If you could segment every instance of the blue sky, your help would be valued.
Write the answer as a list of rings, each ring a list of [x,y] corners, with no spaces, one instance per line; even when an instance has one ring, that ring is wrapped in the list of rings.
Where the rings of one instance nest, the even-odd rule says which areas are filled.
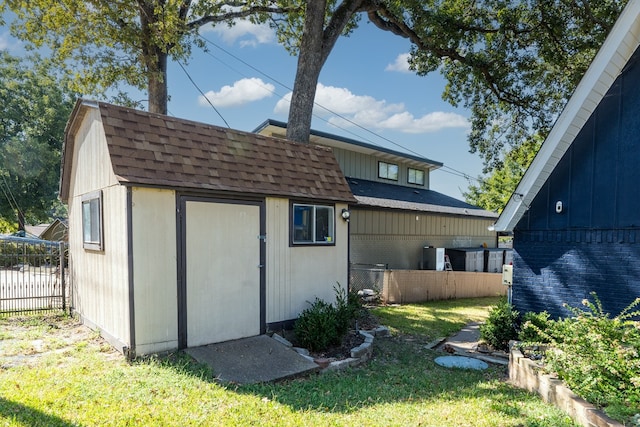
[[[316,103],[327,109],[315,107],[312,128],[400,151],[407,151],[444,163],[445,167],[431,174],[431,189],[460,199],[468,186],[467,180],[452,172],[447,166],[476,178],[480,174],[482,166],[480,158],[469,153],[466,137],[469,127],[467,110],[453,107],[440,98],[446,81],[437,73],[425,77],[418,77],[407,69],[406,57],[411,45],[407,40],[378,29],[364,18],[352,35],[338,40],[320,75]],[[231,128],[251,131],[268,118],[287,121],[288,99],[293,86],[297,58],[290,56],[278,42],[269,27],[242,22],[231,29],[223,25],[206,29],[200,33],[209,41],[209,53],[194,49],[194,57],[185,65],[186,73],[175,61],[168,65],[169,113],[174,116],[222,126],[227,122]],[[7,28],[0,27],[0,48],[17,55],[23,52],[21,44],[9,36]],[[202,97],[199,90],[205,93],[220,115]],[[132,91],[133,99],[144,99],[145,95]]]

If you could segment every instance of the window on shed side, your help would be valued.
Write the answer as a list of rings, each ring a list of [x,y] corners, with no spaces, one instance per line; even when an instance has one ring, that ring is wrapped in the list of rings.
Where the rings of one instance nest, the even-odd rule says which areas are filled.
[[[292,211],[293,221],[292,244],[335,244],[334,228],[335,220],[333,206],[302,204],[293,203],[293,213]]]
[[[397,181],[398,179],[398,165],[384,162],[380,161],[378,164],[379,168],[379,175],[378,173],[379,178],[387,179]]]
[[[423,170],[419,170],[411,168],[409,168],[408,171],[408,183],[422,185],[424,185],[425,175]]]
[[[83,246],[85,249],[96,250],[103,250],[102,216],[102,193],[100,191],[88,194],[82,197],[82,213],[83,235]]]

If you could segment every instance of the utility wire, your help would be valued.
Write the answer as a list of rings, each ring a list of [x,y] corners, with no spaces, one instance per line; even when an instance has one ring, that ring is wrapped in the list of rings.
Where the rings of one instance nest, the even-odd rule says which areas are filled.
[[[231,128],[227,121],[226,121],[222,115],[211,102],[208,98],[200,88],[195,82],[186,70],[182,63],[181,62],[176,60],[176,61],[191,82],[194,86],[200,93],[219,116],[229,129],[230,128]]]
[[[5,174],[1,174],[3,179],[4,187],[3,185],[2,190],[9,203],[11,207],[11,208],[17,211],[18,215],[24,217],[24,212],[20,209],[19,205],[16,200],[12,193],[11,189],[6,180]],[[6,186],[6,190],[5,192],[5,188]],[[8,194],[7,196],[7,192],[8,190]]]
[[[314,105],[347,122],[363,131],[419,157],[424,157],[424,155],[400,144],[369,129],[314,101]],[[255,71],[264,77],[274,82],[287,90],[292,91],[292,88],[254,66],[244,60],[216,43],[201,35],[198,36],[207,43],[213,46],[244,65]],[[479,181],[478,179],[468,174],[445,165],[441,168],[442,172],[458,176],[468,180]],[[230,69],[245,77],[249,77],[243,73],[232,67],[206,50],[206,53]],[[372,144],[377,145],[373,141],[335,124],[332,125],[360,139],[364,139]],[[327,120],[313,113],[314,117],[327,123]],[[266,90],[271,92],[282,99],[282,95],[263,87]]]

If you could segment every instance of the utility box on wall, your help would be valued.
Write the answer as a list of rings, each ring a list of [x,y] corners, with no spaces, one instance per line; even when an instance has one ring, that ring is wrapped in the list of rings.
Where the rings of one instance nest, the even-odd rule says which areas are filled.
[[[445,248],[424,247],[423,250],[422,269],[429,270],[444,271],[445,252]]]

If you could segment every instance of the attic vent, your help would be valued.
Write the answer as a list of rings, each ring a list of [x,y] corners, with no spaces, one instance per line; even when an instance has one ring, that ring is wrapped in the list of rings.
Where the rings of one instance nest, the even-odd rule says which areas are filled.
[[[416,194],[420,194],[420,192],[416,190],[414,190],[415,195]]]
[[[350,181],[350,183],[354,185],[358,185],[358,182],[356,181],[352,181],[354,180]]]

